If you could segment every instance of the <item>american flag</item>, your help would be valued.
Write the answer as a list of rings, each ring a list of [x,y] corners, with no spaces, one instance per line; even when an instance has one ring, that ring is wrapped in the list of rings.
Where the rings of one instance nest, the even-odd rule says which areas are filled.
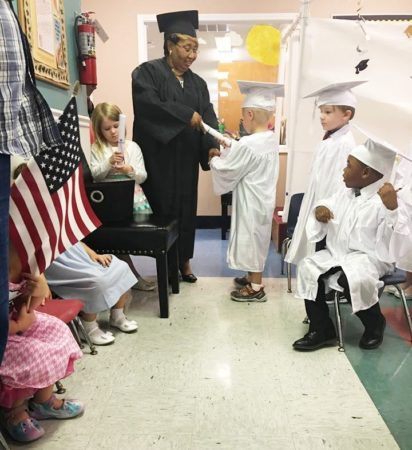
[[[88,201],[84,187],[81,159],[82,151],[80,144],[79,126],[76,99],[72,97],[59,119],[58,126],[63,142],[63,146],[46,150],[35,157],[30,159],[27,166],[16,180],[11,189],[10,206],[10,238],[19,255],[24,271],[34,274],[41,274],[57,256],[101,225],[99,220],[94,213]]]

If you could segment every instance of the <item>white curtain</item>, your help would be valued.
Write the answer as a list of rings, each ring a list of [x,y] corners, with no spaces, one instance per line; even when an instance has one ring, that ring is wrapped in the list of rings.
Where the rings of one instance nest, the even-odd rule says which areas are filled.
[[[322,139],[323,131],[319,122],[319,113],[314,108],[314,99],[301,99],[302,96],[334,82],[356,80],[369,80],[353,90],[358,99],[354,123],[406,152],[410,147],[412,139],[412,38],[408,38],[404,32],[409,22],[367,22],[362,25],[370,40],[366,39],[362,30],[357,21],[325,19],[308,19],[301,62],[300,93],[296,110],[289,115],[288,134],[288,174],[286,182],[287,201],[293,193],[304,192],[306,188],[313,152],[317,143]],[[355,66],[363,59],[370,59],[367,69],[355,75]],[[366,139],[362,134],[354,132],[357,143],[361,143]],[[361,53],[356,50],[358,46],[367,53]],[[297,89],[297,84],[292,88]]]

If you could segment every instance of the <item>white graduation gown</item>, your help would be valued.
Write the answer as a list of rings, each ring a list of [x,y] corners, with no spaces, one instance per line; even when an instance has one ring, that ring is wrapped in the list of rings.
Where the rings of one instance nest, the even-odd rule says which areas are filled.
[[[390,221],[387,226],[394,229],[389,243],[389,249],[381,235],[378,238],[377,252],[380,259],[393,261],[398,268],[412,272],[412,183],[402,187],[398,194],[398,213],[396,222],[393,225]]]
[[[315,244],[309,242],[306,233],[306,224],[315,204],[321,199],[328,198],[341,189],[342,185],[342,175],[347,163],[347,159],[349,154],[356,144],[349,125],[346,125],[334,133],[327,139],[321,142],[316,149],[310,173],[308,188],[304,196],[297,223],[294,232],[292,240],[285,259],[288,262],[296,265],[305,257],[311,255],[315,252]]]
[[[389,243],[392,231],[388,225],[389,221],[396,222],[397,211],[388,211],[383,205],[377,192],[382,183],[378,181],[362,189],[360,196],[356,197],[353,190],[344,188],[328,199],[318,202],[316,206],[323,205],[329,208],[333,213],[334,219],[327,224],[316,221],[314,208],[307,224],[307,230],[308,239],[312,242],[316,242],[326,237],[326,248],[302,260],[298,267],[297,286],[296,297],[314,301],[317,295],[318,285],[317,281],[319,277],[333,267],[341,266],[348,280],[352,302],[353,313],[369,308],[378,302],[378,289],[384,284],[378,280],[393,269],[393,265],[388,261],[383,261],[379,259],[376,251],[378,236],[385,242]],[[325,279],[325,291],[332,289],[343,291],[337,283],[340,272]]]
[[[274,133],[270,131],[265,131],[246,136],[233,144],[225,157],[215,157],[211,159],[210,166],[212,173],[214,191],[218,195],[233,191],[231,225],[227,256],[228,267],[239,270],[254,272],[262,272],[264,267],[270,243],[273,213],[274,212],[279,163],[278,147]]]

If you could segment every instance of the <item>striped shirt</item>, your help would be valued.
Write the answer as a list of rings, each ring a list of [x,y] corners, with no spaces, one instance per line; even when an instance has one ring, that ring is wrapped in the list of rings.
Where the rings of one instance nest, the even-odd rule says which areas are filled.
[[[9,2],[5,0],[0,0],[0,154],[17,154],[26,157],[39,153],[43,148],[56,146],[61,144],[60,135],[50,109],[43,97],[35,86],[34,69],[27,40],[21,30],[19,23]]]

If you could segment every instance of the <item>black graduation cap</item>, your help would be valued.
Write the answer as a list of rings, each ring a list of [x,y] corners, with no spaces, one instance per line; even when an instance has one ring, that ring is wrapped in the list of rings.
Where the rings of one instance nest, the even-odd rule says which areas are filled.
[[[196,28],[197,30],[199,25],[198,16],[198,10],[188,10],[186,11],[179,11],[161,14],[156,16],[160,33],[161,32],[164,32],[166,36],[174,33],[185,34],[196,38]]]
[[[359,62],[355,68],[356,70],[356,74],[359,74],[359,72],[365,70],[368,66],[369,59],[364,59]]]

